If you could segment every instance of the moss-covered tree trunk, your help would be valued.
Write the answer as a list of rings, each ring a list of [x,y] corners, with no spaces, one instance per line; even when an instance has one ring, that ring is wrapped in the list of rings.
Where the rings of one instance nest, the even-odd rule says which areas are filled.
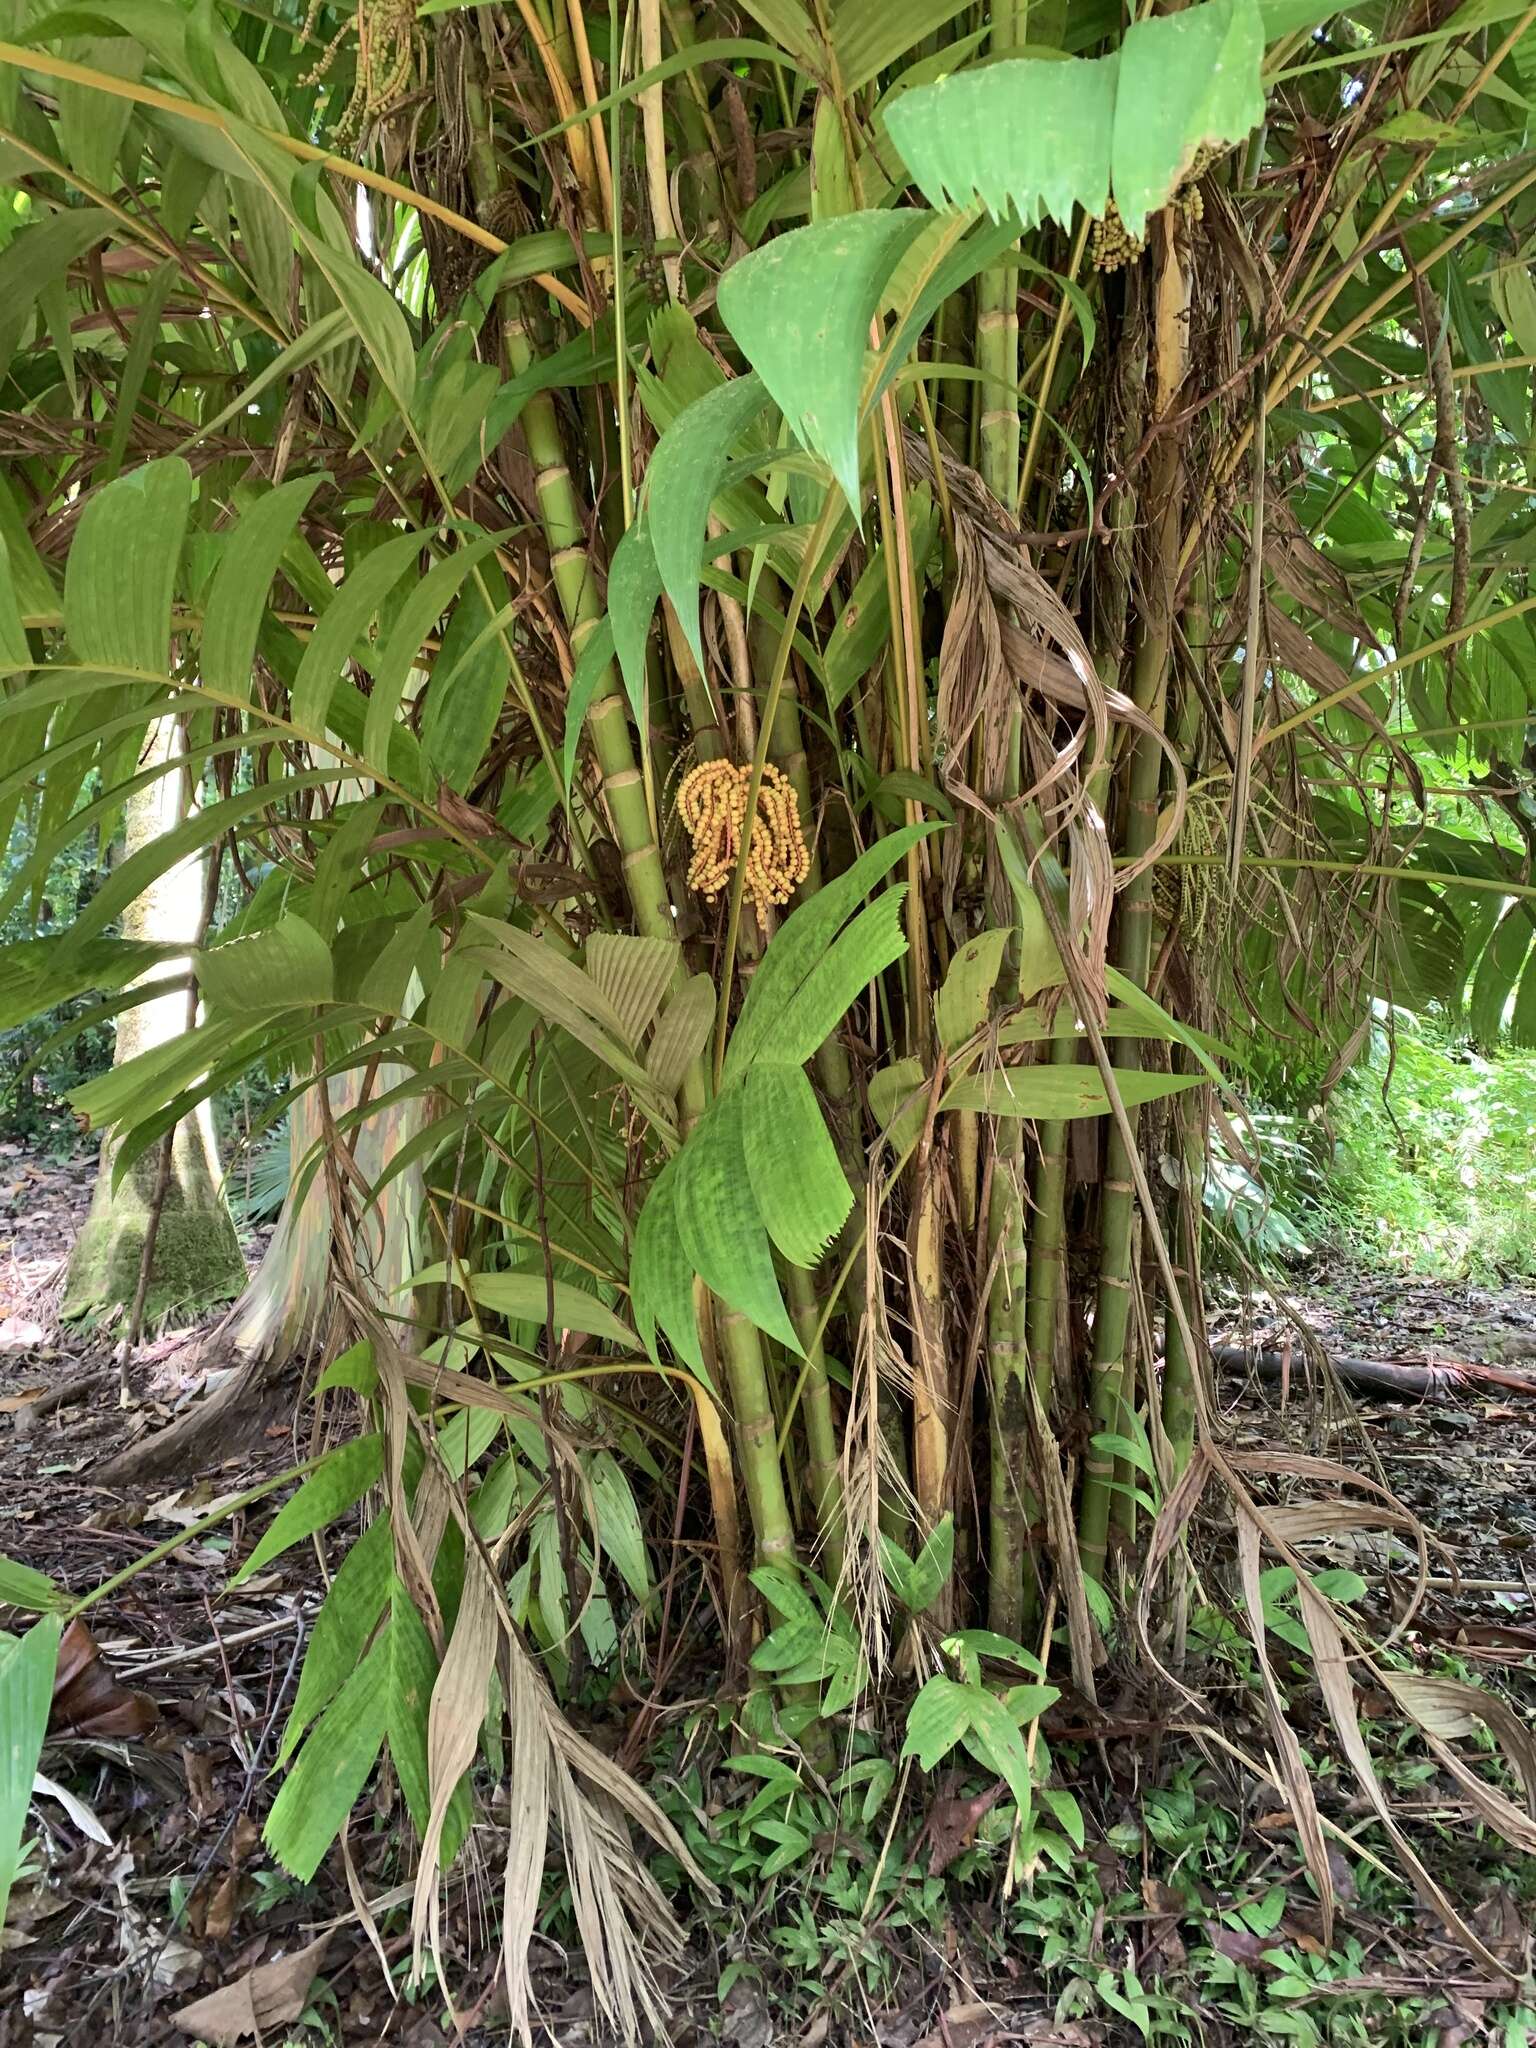
[[[246,1268],[223,1192],[210,1108],[205,1102],[176,1128],[169,1179],[155,1237],[145,1315],[150,1324],[171,1314],[189,1314],[239,1295],[246,1283]],[[65,1317],[111,1317],[127,1312],[135,1298],[157,1176],[158,1147],[150,1147],[115,1182],[115,1146],[104,1138],[91,1210],[70,1256],[62,1304]],[[128,906],[123,919],[124,937],[157,943],[191,942],[199,916],[201,863],[180,862]],[[127,798],[124,808],[125,859],[176,827],[180,814],[181,773],[173,768]],[[118,1020],[115,1065],[180,1036],[187,1028],[187,1000],[179,991],[124,1011]],[[167,763],[180,744],[173,721],[162,721],[152,735],[142,766]]]

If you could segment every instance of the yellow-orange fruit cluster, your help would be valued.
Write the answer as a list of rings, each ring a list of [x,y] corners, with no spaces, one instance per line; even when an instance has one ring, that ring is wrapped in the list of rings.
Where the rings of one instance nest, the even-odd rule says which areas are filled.
[[[1108,273],[1115,271],[1139,259],[1146,247],[1144,239],[1132,236],[1126,228],[1115,202],[1110,199],[1103,217],[1094,221],[1091,236],[1091,257],[1095,269]]]
[[[1094,268],[1110,273],[1138,260],[1147,247],[1143,239],[1131,236],[1125,226],[1115,202],[1111,199],[1102,218],[1093,222],[1090,247]],[[1201,223],[1204,217],[1204,202],[1199,183],[1226,152],[1223,146],[1202,143],[1172,201],[1190,225]]]
[[[677,801],[678,812],[695,848],[688,872],[688,884],[711,901],[727,887],[741,853],[741,838],[751,777],[751,768],[717,760],[697,764],[680,783]],[[744,894],[760,911],[772,904],[784,904],[808,874],[809,855],[801,829],[797,793],[779,769],[765,764],[745,867]]]

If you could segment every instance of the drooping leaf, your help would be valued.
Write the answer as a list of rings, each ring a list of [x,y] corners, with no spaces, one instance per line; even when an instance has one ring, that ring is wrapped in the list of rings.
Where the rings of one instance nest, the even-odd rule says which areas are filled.
[[[467,1290],[477,1306],[515,1322],[545,1324],[547,1310],[546,1277],[542,1269],[528,1268],[512,1271],[465,1273],[456,1264],[451,1273],[444,1263],[436,1263],[413,1274],[407,1285],[415,1289],[444,1284],[450,1279]],[[556,1328],[575,1330],[632,1349],[636,1333],[599,1300],[569,1282],[557,1280],[553,1284]]]
[[[50,614],[56,611],[59,602],[52,578],[30,534],[15,497],[12,483],[0,477],[0,540],[4,546],[8,583],[22,615]]]
[[[1514,904],[1505,911],[1478,962],[1469,1003],[1469,1026],[1474,1042],[1488,1050],[1496,1046],[1503,1031],[1506,1010],[1527,959],[1536,930],[1524,904]]]
[[[1257,0],[1205,0],[1177,13],[1138,16],[1127,29],[1121,49],[1110,177],[1115,199],[1128,233],[1140,237],[1148,214],[1165,203],[1202,148],[1241,141],[1263,120],[1265,103],[1261,74],[1265,34]]]
[[[1067,226],[1077,205],[1097,218],[1107,207],[1119,56],[1091,59],[1008,59],[911,89],[892,101],[885,116],[892,140],[920,189],[933,205],[969,206],[978,198],[996,218],[1016,213],[1026,229],[1048,216]]]
[[[604,680],[614,656],[614,640],[611,622],[605,617],[596,624],[583,643],[568,685],[562,760],[563,791],[568,796],[571,789],[576,754],[585,720],[593,697]]]
[[[8,1031],[88,992],[123,988],[156,966],[182,957],[181,949],[169,944],[109,937],[96,938],[78,949],[68,949],[67,935],[17,941],[5,948],[0,981],[0,1031]]]
[[[67,1603],[67,1597],[57,1585],[41,1571],[0,1553],[0,1606],[11,1606],[26,1612],[43,1613]]]
[[[1032,1804],[1032,1774],[1024,1739],[1011,1710],[998,1698],[984,1688],[973,1688],[969,1723],[963,1741],[984,1768],[1005,1779],[1022,1819],[1027,1818]],[[1035,1689],[1047,1704],[1060,1696],[1053,1687]]]
[[[1522,971],[1510,1020],[1510,1036],[1514,1045],[1524,1048],[1536,1047],[1536,967],[1532,964],[1536,959],[1536,950],[1532,951]]]
[[[20,229],[0,255],[0,363],[9,365],[25,335],[41,294],[62,280],[69,264],[114,233],[116,222],[106,207],[67,207]]]
[[[157,678],[167,674],[172,601],[191,501],[192,477],[188,465],[178,457],[166,457],[117,478],[86,504],[70,550],[65,577],[64,612],[69,641],[79,661],[106,669],[126,669]]]
[[[231,119],[227,129],[240,152],[282,212],[298,241],[324,276],[346,314],[401,417],[409,416],[415,381],[416,357],[404,315],[392,294],[360,261],[327,194],[320,199],[324,212],[313,212],[311,227],[304,196],[297,188],[298,172],[294,160],[255,127]]]
[[[799,1267],[813,1268],[844,1222],[853,1204],[853,1196],[803,1066],[759,1059],[749,1071],[743,1084],[743,1147],[754,1199],[770,1236],[784,1256]]]
[[[21,674],[34,665],[15,585],[10,573],[4,540],[0,537],[0,676]],[[45,722],[38,725],[28,737],[31,744],[40,744],[46,728]]]
[[[839,930],[863,901],[866,894],[918,842],[939,828],[932,824],[908,826],[885,836],[792,912],[766,950],[753,977],[727,1049],[723,1079],[739,1077],[764,1048],[786,1008],[825,957]]]
[[[827,462],[855,512],[860,504],[858,445],[859,402],[870,329],[893,266],[930,220],[922,211],[903,209],[889,212],[864,211],[824,221],[777,238],[729,267],[719,285],[720,313],[797,437]]]
[[[731,448],[768,400],[763,379],[751,374],[720,385],[689,406],[659,440],[647,473],[646,521],[657,572],[699,666],[705,665],[699,615],[700,574],[709,508],[719,486]],[[639,541],[633,556],[638,587],[645,566]]]
[[[331,819],[332,828],[316,861],[314,881],[304,908],[305,920],[328,946],[334,941],[348,894],[357,882],[367,848],[379,827],[387,803],[385,798],[373,798],[337,808]]]
[[[914,1757],[923,1769],[931,1771],[954,1750],[970,1727],[973,1689],[939,1673],[927,1680],[909,1709],[902,1757]]]
[[[647,1601],[652,1589],[640,1518],[630,1483],[611,1453],[600,1451],[592,1455],[586,1475],[598,1543],[617,1568],[626,1585],[638,1601]]]
[[[486,933],[493,945],[474,948],[474,957],[482,960],[490,973],[521,1000],[537,1003],[546,1020],[560,1025],[614,1072],[633,1082],[644,1083],[644,1071],[624,1048],[624,1024],[592,977],[560,953],[555,943],[542,941],[503,920],[491,919],[476,913],[469,921],[472,931]]]
[[[389,1622],[381,1647],[387,1659],[383,1680],[385,1730],[390,1754],[418,1838],[426,1833],[432,1803],[428,1759],[428,1729],[430,1701],[440,1667],[429,1634],[404,1586],[395,1578],[389,1592]],[[469,1783],[461,1779],[449,1800],[439,1845],[442,1867],[452,1865],[470,1822]]]
[[[169,873],[187,859],[200,855],[215,838],[253,813],[300,791],[334,781],[334,769],[308,771],[274,784],[257,784],[220,800],[144,845],[114,868],[78,915],[60,947],[60,958],[73,973],[87,946],[158,878]],[[152,771],[145,771],[142,786],[164,774],[179,772],[181,764],[173,757]]]
[[[471,539],[461,539],[451,554],[433,564],[400,606],[373,667],[373,687],[368,700],[363,749],[366,759],[387,766],[391,736],[410,674],[418,660],[425,638],[454,599],[464,581],[499,544],[501,535],[481,534]]]
[[[945,1110],[977,1110],[988,1114],[1054,1120],[1108,1114],[1110,1101],[1096,1066],[1039,1064],[1027,1067],[999,1069],[954,1081],[945,1091],[942,1104]],[[1160,1074],[1134,1069],[1117,1071],[1114,1078],[1126,1108],[1202,1085],[1204,1077],[1198,1074]]]
[[[248,1558],[230,1580],[231,1587],[238,1586],[284,1552],[337,1520],[380,1478],[383,1467],[383,1440],[376,1432],[345,1441],[328,1453],[279,1512]]]
[[[644,716],[647,649],[652,618],[663,583],[647,519],[639,519],[627,530],[614,551],[607,586],[607,615],[630,706],[638,726]]]
[[[857,91],[880,72],[915,50],[963,10],[964,0],[843,0],[832,18],[832,39],[838,60],[840,86],[846,95]]]
[[[329,947],[306,919],[290,913],[268,928],[218,944],[197,956],[197,979],[206,1001],[215,1008],[237,1017],[331,1000],[333,992],[333,963]]]
[[[62,1627],[58,1614],[44,1614],[20,1639],[0,1635],[0,1925],[4,1920],[11,1888],[19,1865],[22,1834],[32,1793],[33,1780],[46,1731]]]
[[[676,1222],[684,1254],[712,1292],[798,1356],[803,1349],[783,1302],[762,1217],[753,1194],[745,1156],[742,1089],[728,1087],[705,1112],[676,1160]]]
[[[845,1016],[850,1006],[878,975],[906,953],[907,942],[901,915],[908,885],[899,882],[857,913],[808,975],[765,1034],[759,1057],[793,1065],[811,1058]]]
[[[955,1539],[954,1517],[947,1511],[924,1541],[918,1555],[907,1565],[904,1599],[909,1611],[920,1614],[930,1607],[950,1577],[953,1567]]]
[[[311,1628],[293,1704],[276,1756],[279,1765],[287,1760],[319,1713],[332,1701],[359,1664],[389,1597],[393,1568],[393,1541],[388,1517],[380,1516],[350,1546]]]
[[[273,1804],[262,1836],[280,1866],[301,1882],[310,1882],[360,1795],[383,1746],[388,1722],[388,1634],[385,1630],[310,1731]]]
[[[439,779],[461,794],[468,789],[481,763],[504,706],[510,665],[503,636],[511,621],[505,578],[496,561],[482,560],[478,576],[471,578],[452,614],[435,660],[422,714],[421,744]]]
[[[940,1042],[946,1052],[952,1052],[979,1031],[987,1019],[992,993],[1012,934],[1004,928],[983,932],[955,953],[943,986],[935,999],[935,1016]]]
[[[348,573],[311,635],[294,680],[291,695],[291,718],[303,733],[324,736],[331,704],[344,664],[353,657],[361,640],[391,591],[423,551],[424,537],[415,533],[395,536],[372,551]]]
[[[635,1051],[653,1021],[679,964],[677,948],[666,939],[650,939],[630,934],[594,933],[586,947],[587,968],[596,986],[611,1005],[622,1026],[626,1043]]]
[[[177,452],[184,453],[191,447],[217,433],[230,422],[250,412],[261,394],[275,384],[291,378],[332,349],[344,337],[349,325],[346,314],[338,309],[311,322],[297,339],[288,344],[247,383],[229,404],[204,421],[195,434],[189,435]]]
[[[968,205],[978,197],[996,217],[1015,211],[1026,228],[1048,215],[1067,226],[1076,205],[1101,218],[1112,193],[1129,235],[1141,238],[1148,214],[1165,204],[1203,146],[1241,141],[1263,118],[1263,22],[1256,0],[1207,0],[1175,13],[1137,17],[1127,30],[1119,51],[1096,59],[1013,58],[914,88],[893,101],[886,115],[891,138],[931,203]]]
[[[716,993],[711,977],[700,973],[689,978],[670,998],[656,1027],[647,1056],[647,1072],[659,1094],[669,1098],[675,1096],[689,1067],[704,1051],[715,1015]]]
[[[117,390],[114,395],[115,414],[101,481],[105,482],[120,472],[133,428],[136,411],[159,336],[162,309],[180,274],[179,265],[172,259],[160,265],[151,276],[136,315]],[[128,102],[122,103],[124,117],[132,111]]]
[[[258,499],[227,537],[207,600],[201,642],[202,680],[211,688],[239,701],[251,696],[257,640],[270,585],[299,518],[322,479],[311,475],[292,479]]]

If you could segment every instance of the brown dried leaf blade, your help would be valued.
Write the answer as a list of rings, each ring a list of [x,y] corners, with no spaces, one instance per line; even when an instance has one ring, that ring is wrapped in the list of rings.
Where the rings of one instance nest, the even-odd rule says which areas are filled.
[[[330,1938],[329,1932],[296,1953],[258,1966],[239,1979],[174,2013],[173,2024],[182,2032],[221,2048],[249,2038],[260,2040],[268,2030],[291,2022],[302,2015]]]

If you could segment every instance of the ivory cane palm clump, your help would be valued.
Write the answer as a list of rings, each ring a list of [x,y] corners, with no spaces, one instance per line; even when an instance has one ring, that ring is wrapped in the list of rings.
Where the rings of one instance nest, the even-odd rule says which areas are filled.
[[[100,0],[144,64],[85,63],[48,30],[0,50],[16,222],[0,260],[1,415],[19,455],[0,505],[0,805],[27,806],[37,838],[18,904],[65,845],[164,775],[143,736],[179,719],[196,805],[106,882],[67,933],[38,932],[14,958],[19,1018],[73,994],[128,1015],[166,963],[125,920],[189,847],[227,855],[244,900],[193,960],[201,1020],[81,1098],[127,1155],[258,1067],[323,1114],[306,1163],[325,1206],[333,1328],[313,1398],[347,1426],[246,1561],[264,1568],[370,1501],[305,1650],[267,1843],[299,1877],[313,1873],[386,1753],[415,1841],[414,1966],[441,1950],[445,1891],[497,1748],[513,1816],[503,1904],[511,2013],[522,2026],[551,1814],[604,2015],[632,2033],[678,1940],[617,1814],[686,1861],[656,1802],[569,1730],[561,1700],[625,1684],[667,1717],[680,1594],[738,1747],[790,1772],[856,1740],[929,1771],[963,1755],[1006,1787],[1021,1868],[1074,1825],[1039,1727],[1065,1675],[1092,1704],[1111,1659],[1175,1658],[1194,1510],[1219,1497],[1237,1534],[1200,1551],[1244,1605],[1275,1763],[1327,1921],[1333,1882],[1316,1794],[1266,1662],[1261,1560],[1296,1573],[1339,1755],[1392,1829],[1339,1668],[1390,1680],[1366,1627],[1316,1590],[1317,1540],[1370,1515],[1343,1466],[1280,1473],[1226,1443],[1211,1395],[1199,1288],[1209,1122],[1240,1129],[1245,1064],[1305,1046],[1325,1074],[1348,1065],[1375,1000],[1472,1004],[1481,1032],[1525,1031],[1536,989],[1521,853],[1444,783],[1514,754],[1536,681],[1524,556],[1533,312],[1515,272],[1533,185],[1507,113],[1528,29],[1450,16],[1400,56],[1289,3],[1214,0],[1098,23],[1051,3],[971,21],[948,0],[752,10],[753,34],[709,7],[393,9],[353,17],[159,14]],[[369,1252],[387,1205],[409,1209],[419,1266],[388,1271]],[[1440,1742],[1445,1707],[1397,1685],[1402,1714]],[[1436,1912],[1452,1908],[1400,1834],[1392,1845]],[[896,1771],[860,1827],[901,1827]]]

